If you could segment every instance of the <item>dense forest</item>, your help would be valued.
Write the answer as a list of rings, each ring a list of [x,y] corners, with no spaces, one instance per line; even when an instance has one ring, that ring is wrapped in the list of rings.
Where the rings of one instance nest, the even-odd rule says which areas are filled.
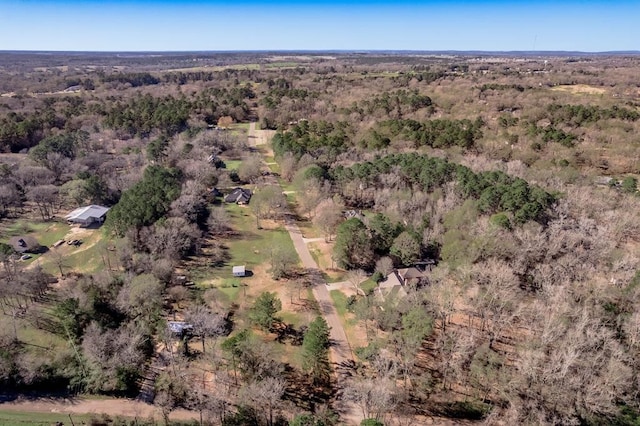
[[[214,54],[121,58],[107,54],[42,57],[25,53],[2,53],[0,59],[0,388],[11,400],[23,395],[101,395],[105,398],[129,397],[155,406],[166,424],[179,424],[181,409],[197,424],[252,425],[401,425],[443,421],[491,424],[634,425],[640,423],[640,191],[640,93],[636,79],[640,64],[637,56],[542,57],[370,54]],[[88,204],[110,207],[103,225],[77,229],[64,220],[70,211]],[[336,328],[328,311],[334,310],[346,337],[347,354],[331,337]],[[38,239],[39,249],[23,253],[15,239]],[[318,297],[319,287],[328,293],[330,309]],[[306,247],[309,261],[301,253],[296,238]]]

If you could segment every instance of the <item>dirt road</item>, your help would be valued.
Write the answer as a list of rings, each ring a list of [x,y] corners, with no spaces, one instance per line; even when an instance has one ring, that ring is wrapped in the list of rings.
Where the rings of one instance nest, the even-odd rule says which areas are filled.
[[[326,283],[322,283],[312,287],[313,294],[320,307],[321,313],[331,329],[330,336],[332,342],[331,353],[332,360],[338,367],[349,365],[353,360],[353,354],[346,336],[345,332],[330,295]],[[289,233],[304,268],[313,271],[319,271],[318,265],[311,255],[300,230],[293,220],[289,218],[286,223],[286,228]],[[250,146],[267,143],[274,131],[256,130],[255,123],[251,123],[249,128],[248,137],[248,142]]]
[[[313,287],[312,289],[314,296],[320,307],[322,315],[330,327],[330,337],[332,341],[332,359],[335,364],[340,365],[345,365],[353,361],[353,355],[341,322],[329,293],[326,283],[322,283]],[[299,228],[293,221],[289,219],[286,224],[286,228],[290,235],[291,239],[304,267],[309,270],[318,270],[318,266],[310,253]]]
[[[159,421],[162,418],[159,409],[153,405],[138,401],[127,399],[95,399],[75,398],[71,399],[61,398],[42,398],[38,399],[26,399],[0,403],[0,409],[4,411],[29,412],[73,414],[107,414],[114,417],[119,416],[143,419],[154,418]],[[175,420],[196,420],[200,417],[198,413],[182,409],[174,410],[170,415],[170,419]]]

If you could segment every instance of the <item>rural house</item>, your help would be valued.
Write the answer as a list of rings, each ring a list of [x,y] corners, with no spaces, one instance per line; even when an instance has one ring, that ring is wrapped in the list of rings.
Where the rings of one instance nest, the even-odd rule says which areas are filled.
[[[235,203],[240,205],[244,205],[248,204],[251,198],[252,194],[250,190],[238,187],[231,191],[226,197],[225,195],[224,201],[228,203]]]
[[[406,296],[406,287],[418,287],[427,283],[427,276],[425,271],[422,271],[416,267],[410,267],[395,270],[390,273],[385,279],[378,284],[377,290],[379,295],[383,297],[386,297],[391,294],[395,294],[397,296]]]
[[[75,210],[65,216],[68,222],[76,224],[80,224],[82,226],[88,226],[95,223],[102,223],[104,220],[109,208],[101,206],[95,205],[90,205],[88,206],[82,207]]]

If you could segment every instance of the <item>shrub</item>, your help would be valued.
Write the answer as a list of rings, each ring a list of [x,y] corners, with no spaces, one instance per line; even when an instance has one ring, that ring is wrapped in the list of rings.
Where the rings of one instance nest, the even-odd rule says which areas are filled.
[[[490,221],[493,224],[499,227],[507,229],[511,229],[511,222],[508,216],[504,213],[498,213],[491,216]]]

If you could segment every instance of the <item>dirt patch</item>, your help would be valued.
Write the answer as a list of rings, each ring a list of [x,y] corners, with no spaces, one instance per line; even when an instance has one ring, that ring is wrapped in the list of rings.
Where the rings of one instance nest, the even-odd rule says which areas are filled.
[[[576,85],[560,85],[552,87],[551,90],[558,91],[562,91],[571,93],[576,94],[586,94],[599,95],[607,93],[607,90],[602,88],[587,85],[580,84]]]
[[[1,410],[20,412],[27,412],[75,414],[106,414],[112,416],[122,416],[134,418],[152,418],[159,420],[162,418],[160,412],[155,406],[138,401],[127,399],[71,399],[62,398],[58,399],[19,400],[0,404]],[[198,413],[182,409],[178,409],[171,413],[170,418],[173,420],[191,420],[198,419]]]

